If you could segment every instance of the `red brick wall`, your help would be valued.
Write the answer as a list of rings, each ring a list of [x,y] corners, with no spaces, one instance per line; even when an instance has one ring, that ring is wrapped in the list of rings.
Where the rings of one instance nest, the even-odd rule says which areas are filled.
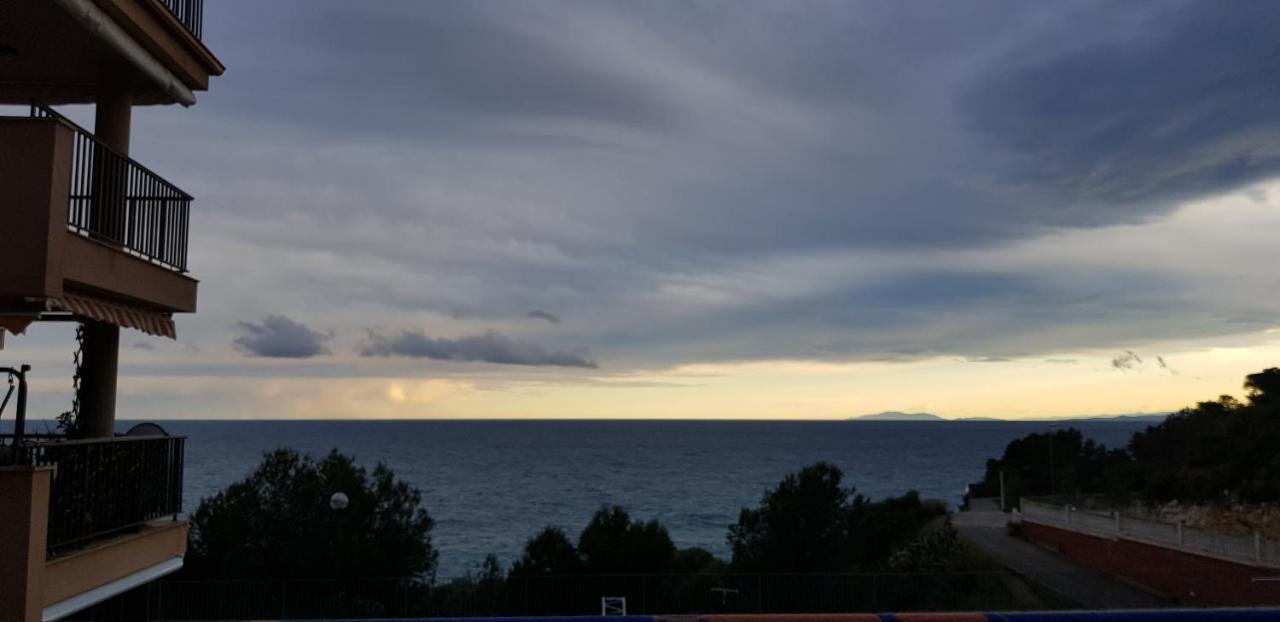
[[[1023,521],[1020,532],[1025,539],[1054,550],[1084,566],[1120,577],[1188,606],[1280,605],[1280,571],[1266,568],[1259,568],[1181,552],[1128,540],[1099,537]],[[1256,581],[1268,577],[1273,581]]]

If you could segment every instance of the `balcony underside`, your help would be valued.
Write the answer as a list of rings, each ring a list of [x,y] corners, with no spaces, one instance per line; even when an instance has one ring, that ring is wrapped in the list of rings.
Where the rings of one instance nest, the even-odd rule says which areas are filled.
[[[36,99],[51,104],[95,102],[105,80],[128,82],[137,104],[166,104],[181,100],[156,76],[162,72],[180,83],[189,92],[207,90],[209,77],[222,74],[223,66],[195,36],[158,0],[44,0],[0,3],[0,104],[24,104]],[[109,27],[89,27],[89,19],[107,20]],[[109,30],[121,36],[113,39],[104,33]],[[114,68],[110,74],[103,74],[106,67]]]
[[[43,620],[55,620],[117,595],[141,584],[180,569],[187,544],[187,523],[183,520],[172,521],[166,520],[148,524],[136,532],[105,539],[81,550],[54,558],[46,562],[43,577]]]

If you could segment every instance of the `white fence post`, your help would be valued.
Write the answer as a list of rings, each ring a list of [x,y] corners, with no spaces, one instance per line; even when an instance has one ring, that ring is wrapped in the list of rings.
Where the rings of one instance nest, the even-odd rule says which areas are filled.
[[[1115,532],[1117,536],[1121,534],[1122,530],[1121,521],[1121,516],[1118,510],[1113,510],[1113,514],[1115,526]]]

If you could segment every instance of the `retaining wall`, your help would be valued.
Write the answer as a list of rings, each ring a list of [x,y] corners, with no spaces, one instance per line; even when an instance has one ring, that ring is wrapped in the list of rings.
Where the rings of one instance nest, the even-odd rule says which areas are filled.
[[[1102,537],[1027,521],[1024,517],[1020,533],[1027,540],[1047,547],[1085,566],[1123,578],[1183,605],[1192,607],[1280,605],[1280,570],[1253,566],[1187,553],[1127,539]]]

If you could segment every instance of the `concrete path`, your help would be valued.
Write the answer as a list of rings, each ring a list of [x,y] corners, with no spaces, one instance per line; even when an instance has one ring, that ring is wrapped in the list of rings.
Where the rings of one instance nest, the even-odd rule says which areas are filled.
[[[1085,568],[1039,546],[1006,534],[1005,527],[1007,517],[993,500],[977,499],[972,501],[970,510],[954,514],[952,523],[960,536],[1012,571],[1053,591],[1065,598],[1089,609],[1154,608],[1169,606],[1167,601],[1112,576]]]

